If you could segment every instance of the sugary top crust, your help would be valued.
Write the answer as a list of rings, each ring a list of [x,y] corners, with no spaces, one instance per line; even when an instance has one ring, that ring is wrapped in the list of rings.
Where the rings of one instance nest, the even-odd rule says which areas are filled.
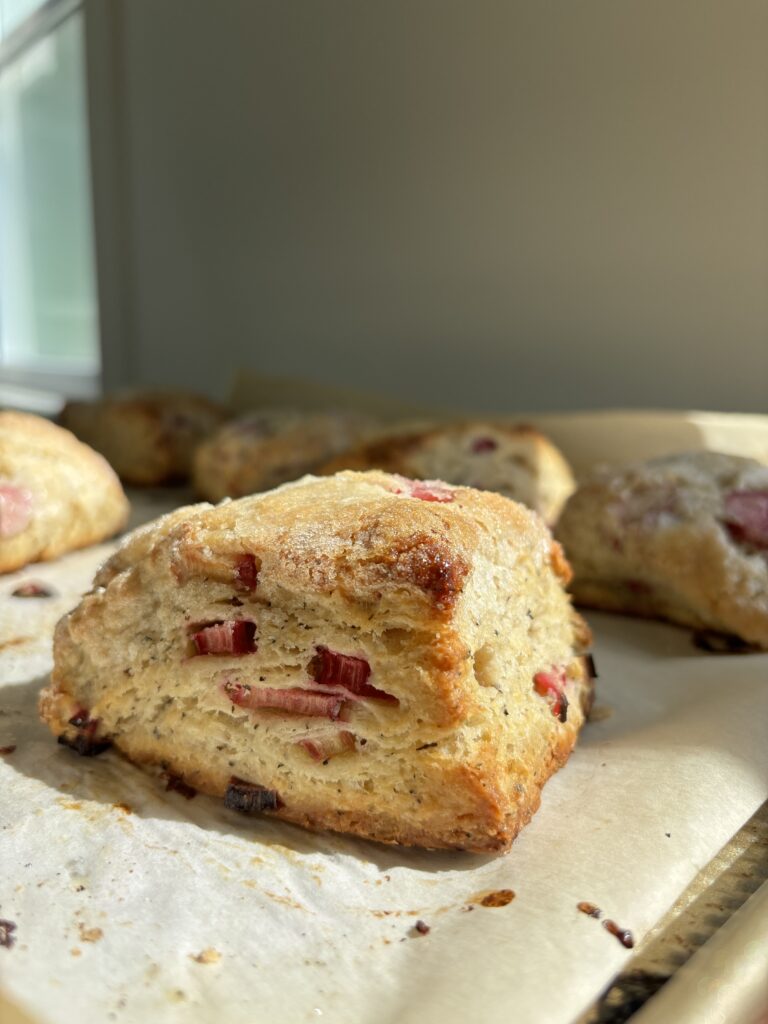
[[[336,430],[339,426],[370,430],[372,421],[360,414],[343,412],[316,412],[310,413],[288,408],[269,408],[247,413],[224,423],[208,443],[219,443],[229,441],[241,442],[245,444],[269,441],[290,431],[295,432],[300,436],[302,432],[313,433],[318,431],[329,432]]]
[[[621,467],[605,467],[597,470],[586,484],[599,483],[611,489],[628,487],[637,488],[664,483],[674,484],[688,489],[706,492],[744,488],[756,489],[768,486],[768,468],[752,459],[711,451],[696,451],[674,454]]]
[[[768,492],[768,468],[751,459],[716,452],[702,451],[667,456],[618,468],[606,467],[595,472],[569,500],[558,527],[558,532],[572,544],[571,530],[580,522],[592,525],[596,507],[602,507],[604,516],[613,511],[625,526],[641,524],[646,531],[697,526],[700,530],[711,531],[724,518],[729,494]]]
[[[145,392],[136,394],[107,396],[99,399],[68,402],[65,408],[65,415],[67,410],[109,410],[122,409],[160,415],[179,412],[204,414],[218,419],[223,417],[225,411],[222,406],[202,395],[180,392]]]
[[[513,424],[492,420],[466,420],[447,424],[435,425],[388,434],[357,446],[331,461],[323,468],[323,472],[334,472],[342,468],[359,469],[374,467],[394,471],[401,467],[411,454],[438,439],[449,439],[458,443],[466,437],[474,433],[479,439],[489,432],[499,434],[517,442],[529,445],[531,449],[540,449],[555,457],[562,465],[562,471],[570,476],[570,470],[559,452],[549,440],[535,428],[526,424]]]
[[[299,477],[370,433],[373,428],[373,421],[357,413],[337,412],[308,413],[287,409],[267,409],[245,415],[222,426],[197,448],[194,460],[194,482],[201,496],[215,501],[227,496],[235,497],[264,490]]]
[[[333,593],[358,604],[377,601],[385,591],[389,598],[418,605],[420,614],[443,619],[450,615],[478,553],[510,565],[519,557],[547,560],[560,578],[567,579],[568,567],[542,520],[522,506],[496,494],[434,482],[423,484],[377,471],[364,473],[344,472],[324,479],[309,476],[268,493],[225,502],[215,507],[205,504],[179,510],[131,534],[97,576],[96,586],[105,586],[116,574],[145,558],[170,561],[172,570],[179,578],[194,573],[229,579],[238,555],[251,554],[274,582],[317,595]]]
[[[43,418],[30,414],[12,411],[1,411],[0,416],[0,476],[12,477],[23,469],[28,471],[43,470],[43,464],[64,459],[71,463],[75,461],[91,473],[100,473],[113,482],[116,490],[121,491],[117,478],[106,460],[91,448],[81,442],[69,431]]]

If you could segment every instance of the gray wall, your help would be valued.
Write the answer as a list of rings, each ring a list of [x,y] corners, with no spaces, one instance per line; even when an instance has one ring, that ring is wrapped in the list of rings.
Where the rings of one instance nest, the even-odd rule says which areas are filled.
[[[600,406],[666,406],[765,411],[768,382],[768,4],[763,0],[462,0],[225,0],[131,0],[104,5],[95,0],[88,5],[92,39],[110,41],[91,62],[91,84],[105,86],[94,110],[94,155],[115,171],[99,202],[108,209],[99,232],[108,376],[146,383],[168,382],[224,391],[238,365],[391,391],[406,400],[514,410]]]

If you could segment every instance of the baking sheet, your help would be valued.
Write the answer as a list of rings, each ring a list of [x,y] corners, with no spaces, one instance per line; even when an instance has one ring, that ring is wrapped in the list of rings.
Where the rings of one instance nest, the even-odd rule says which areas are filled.
[[[680,1024],[764,1024],[768,1007],[768,883],[764,883],[724,925],[721,930],[686,963],[664,988],[645,1005],[637,1016],[637,1024],[666,1024],[670,1021]]]
[[[573,1021],[631,955],[600,924],[576,910],[578,901],[591,901],[640,940],[695,875],[768,796],[768,655],[713,656],[694,649],[687,630],[592,613],[598,671],[598,712],[565,769],[547,784],[541,809],[507,855],[492,857],[412,851],[305,831],[270,820],[244,819],[202,795],[188,801],[110,752],[89,761],[56,744],[35,716],[35,697],[50,668],[50,638],[56,618],[86,589],[108,546],[1,578],[0,589],[0,747],[16,744],[15,752],[0,758],[0,918],[16,923],[12,948],[0,948],[0,988],[37,1022],[188,1021],[275,1024],[319,1020],[353,1024]],[[59,596],[47,600],[9,597],[21,578],[52,584]],[[516,894],[503,906],[483,906],[483,897],[504,889]],[[155,494],[137,516],[156,515],[168,496]],[[431,929],[422,936],[413,927],[418,919]]]
[[[768,888],[768,802],[765,802],[698,874],[638,947],[611,984],[579,1020],[577,1024],[604,1024],[625,1021],[647,1001],[653,999],[682,966],[693,959],[700,975],[698,954],[763,885]],[[755,943],[753,934],[739,924],[733,931],[728,951],[735,958],[740,952],[751,960],[762,959],[766,990],[764,1004],[768,1008],[768,914],[764,920],[765,940],[761,946]],[[694,1020],[696,1009],[702,1022],[714,1009],[711,990],[706,983],[700,986],[696,1000],[691,1000],[690,1012]],[[733,1002],[749,1001],[750,992],[730,992]],[[754,1014],[744,1024],[758,1024]],[[724,1018],[731,1024],[737,1024],[737,1016]]]

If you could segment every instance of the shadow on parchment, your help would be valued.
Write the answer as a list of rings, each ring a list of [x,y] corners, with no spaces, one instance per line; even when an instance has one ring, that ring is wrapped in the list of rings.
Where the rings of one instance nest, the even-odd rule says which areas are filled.
[[[285,849],[296,855],[340,854],[374,866],[381,871],[402,867],[430,874],[451,871],[475,870],[499,856],[440,851],[429,852],[405,847],[389,846],[328,832],[312,833],[292,824],[265,817],[246,817],[224,807],[222,801],[200,794],[189,800],[175,791],[166,791],[164,778],[135,767],[112,749],[96,757],[82,757],[57,742],[37,715],[37,697],[49,678],[45,677],[0,689],[0,726],[17,748],[3,760],[20,775],[43,783],[73,805],[78,801],[92,801],[118,813],[127,809],[141,818],[187,821],[195,827],[216,836],[237,837],[249,842]]]

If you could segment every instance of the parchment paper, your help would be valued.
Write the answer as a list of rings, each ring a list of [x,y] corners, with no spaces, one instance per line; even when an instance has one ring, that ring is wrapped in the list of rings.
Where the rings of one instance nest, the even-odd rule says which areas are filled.
[[[0,948],[0,988],[38,1022],[211,1022],[217,1024],[277,1024],[320,1020],[342,1024],[442,1024],[573,1021],[631,955],[599,922],[577,911],[578,901],[592,901],[639,941],[693,877],[768,796],[768,655],[716,656],[697,651],[685,629],[591,613],[598,670],[598,710],[567,766],[547,785],[541,809],[505,856],[424,853],[309,832],[265,819],[245,819],[207,797],[185,798],[113,754],[85,760],[57,744],[36,718],[35,699],[49,669],[53,624],[89,585],[93,572],[110,548],[103,546],[0,579],[0,747],[16,744],[15,752],[0,757],[0,918],[16,923],[12,948]],[[50,583],[60,596],[48,599],[18,599],[9,595],[22,578]],[[512,889],[516,897],[500,908],[481,905],[485,894]],[[146,509],[156,516],[166,498],[154,496]],[[426,922],[428,935],[414,931],[416,920]]]

